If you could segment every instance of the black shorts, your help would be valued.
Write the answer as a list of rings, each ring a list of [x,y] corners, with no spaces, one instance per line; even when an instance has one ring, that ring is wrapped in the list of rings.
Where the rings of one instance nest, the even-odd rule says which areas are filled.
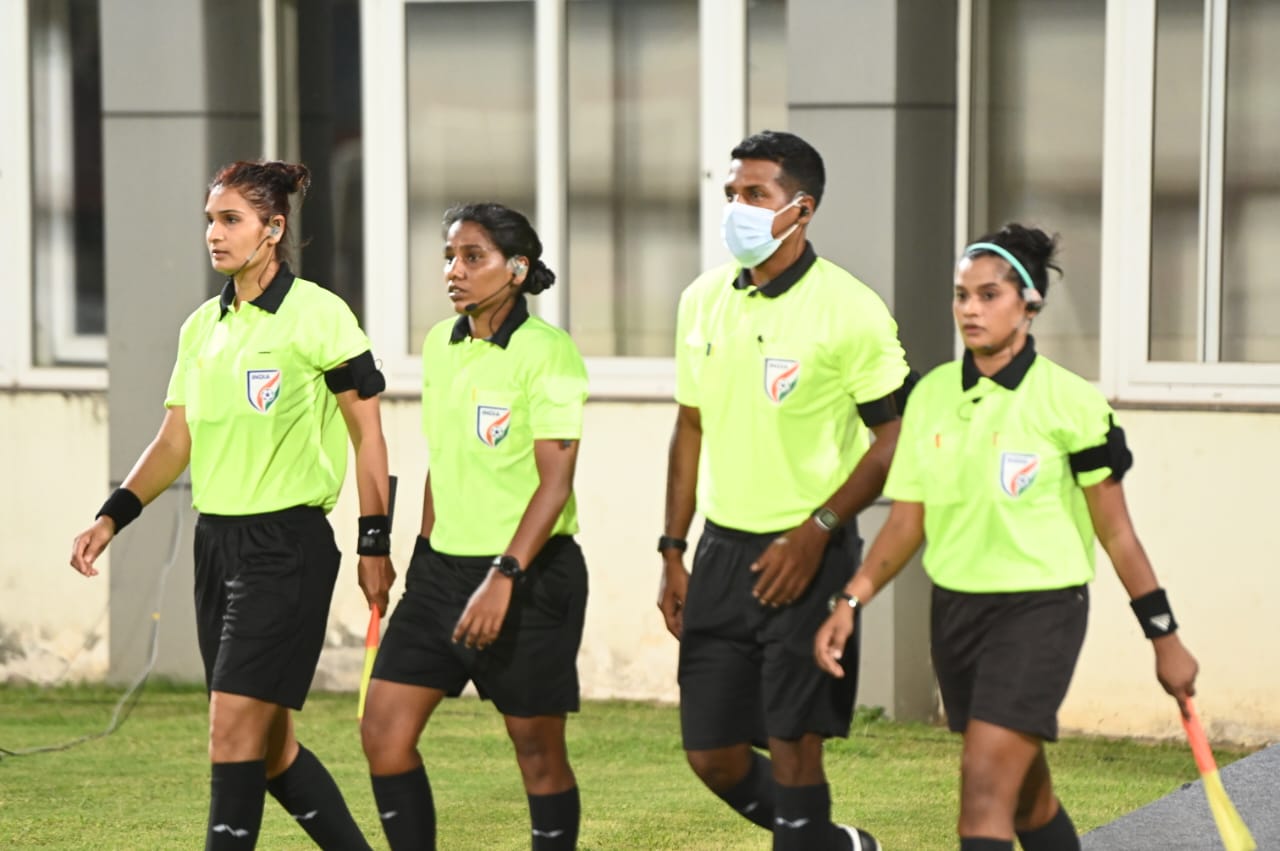
[[[492,557],[461,557],[438,553],[420,538],[406,575],[405,591],[394,610],[374,663],[373,678],[441,690],[450,696],[458,696],[468,681],[474,682],[481,697],[492,701],[501,714],[518,717],[552,716],[578,711],[581,700],[576,658],[582,637],[588,584],[585,562],[578,544],[569,536],[552,537],[527,568],[525,577],[515,586],[509,608],[497,640],[482,651],[452,641],[453,632],[471,596],[491,569]]]
[[[858,565],[861,543],[852,524],[832,536],[818,572],[807,590],[790,605],[774,609],[761,605],[751,594],[758,577],[748,568],[780,533],[756,534],[728,529],[707,521],[696,551],[683,616],[678,675],[681,694],[681,722],[685,750],[710,750],[749,742],[764,747],[768,736],[791,741],[811,732],[827,737],[848,735],[856,694],[861,629],[857,629],[841,660],[847,674],[842,680],[830,677],[815,665],[812,648],[815,634],[828,615],[827,600],[849,580]]]
[[[971,718],[1054,742],[1058,735],[1057,713],[1066,694],[1086,632],[1088,612],[1088,586],[1031,592],[974,594],[949,591],[935,586],[932,593],[931,634],[932,658],[951,731],[964,732]]]
[[[300,506],[273,513],[235,517],[199,515],[195,532],[195,606],[199,644],[208,690],[242,695],[300,710],[309,690],[324,641],[331,598],[342,557],[322,508]]]

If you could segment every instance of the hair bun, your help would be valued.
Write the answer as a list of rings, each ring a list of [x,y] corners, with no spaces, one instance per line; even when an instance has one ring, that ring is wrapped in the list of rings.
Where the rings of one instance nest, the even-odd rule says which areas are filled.
[[[540,259],[536,259],[533,264],[521,288],[526,292],[535,295],[545,290],[554,284],[556,280],[556,274]]]

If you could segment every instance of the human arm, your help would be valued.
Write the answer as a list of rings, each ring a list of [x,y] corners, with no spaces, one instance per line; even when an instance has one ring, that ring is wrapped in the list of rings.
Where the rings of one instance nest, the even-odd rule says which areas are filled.
[[[547,543],[558,519],[571,496],[579,442],[571,439],[545,439],[534,441],[534,456],[539,482],[504,553],[514,557],[522,570],[527,570],[530,563]],[[493,568],[471,597],[453,632],[453,640],[483,649],[497,639],[509,606],[515,580]]]
[[[664,534],[667,538],[686,541],[696,506],[696,491],[702,434],[699,408],[680,404],[669,447]],[[684,551],[673,546],[662,549],[663,570],[657,603],[669,631],[677,639],[681,638],[683,626],[683,609],[689,582],[689,573],[684,563]]]
[[[760,575],[752,592],[762,604],[774,606],[788,605],[803,593],[815,575],[830,535],[812,517],[771,543],[750,569]],[[901,422],[897,416],[872,427],[875,439],[846,480],[824,504],[838,516],[842,522],[858,514],[872,503],[882,491],[897,443]]]
[[[857,600],[857,606],[864,606],[898,574],[919,548],[924,538],[924,507],[922,503],[894,501],[889,516],[873,543],[861,566],[844,588],[844,592]],[[847,605],[837,605],[817,632],[814,642],[814,659],[820,669],[837,678],[843,677],[844,671],[840,664],[843,649],[854,630],[854,609]]]
[[[148,505],[174,482],[186,467],[190,460],[191,439],[183,405],[167,408],[158,433],[137,460],[121,487],[134,495],[143,506]],[[102,514],[96,518],[93,524],[75,538],[70,563],[73,568],[89,578],[99,573],[93,565],[118,530],[112,517]]]
[[[1131,600],[1139,600],[1159,589],[1158,580],[1143,547],[1138,539],[1128,512],[1121,483],[1110,477],[1083,489],[1095,533],[1111,561],[1120,581]],[[1161,686],[1185,708],[1185,700],[1195,695],[1194,681],[1198,672],[1198,663],[1182,643],[1175,630],[1151,639],[1156,658],[1156,673]]]
[[[377,395],[362,399],[355,388],[334,394],[347,426],[355,456],[356,483],[361,517],[389,515],[389,490],[390,486],[386,444],[381,425],[379,400]],[[371,608],[376,606],[380,614],[385,614],[391,589],[396,575],[389,555],[359,555],[358,576],[359,584]]]

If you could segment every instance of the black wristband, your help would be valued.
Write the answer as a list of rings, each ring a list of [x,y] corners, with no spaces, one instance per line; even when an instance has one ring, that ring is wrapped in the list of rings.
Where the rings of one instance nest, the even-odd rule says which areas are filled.
[[[686,552],[688,545],[687,540],[664,535],[659,538],[657,549],[659,553],[664,552],[669,549],[674,549],[682,553]]]
[[[390,555],[390,523],[387,515],[371,515],[358,517],[359,531],[357,550],[357,555],[381,556]]]
[[[1159,638],[1176,632],[1178,625],[1170,608],[1165,590],[1159,588],[1129,602],[1130,606],[1142,627],[1145,637],[1149,639]]]
[[[101,507],[94,519],[106,515],[113,520],[117,534],[142,513],[143,505],[140,500],[132,491],[122,487],[114,490]]]

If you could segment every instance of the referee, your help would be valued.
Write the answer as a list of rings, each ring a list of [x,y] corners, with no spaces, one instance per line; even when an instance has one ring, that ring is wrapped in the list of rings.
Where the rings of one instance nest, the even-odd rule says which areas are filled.
[[[841,677],[840,652],[855,627],[853,615],[896,575],[923,541],[928,541],[923,564],[933,584],[931,626],[933,659],[950,728],[964,737],[958,830],[961,851],[1012,851],[1014,835],[1026,851],[1074,851],[1081,847],[1071,820],[1054,793],[1042,743],[1058,738],[1057,712],[1069,685],[1085,633],[1096,536],[1108,554],[1155,653],[1157,678],[1180,705],[1193,694],[1197,665],[1176,634],[1177,623],[1131,523],[1120,482],[1133,459],[1106,399],[1089,383],[1037,353],[1028,327],[1044,305],[1057,242],[1040,230],[1012,224],[969,245],[956,266],[953,311],[967,350],[962,360],[935,368],[913,391],[885,492],[895,500],[888,520],[854,578],[832,600],[833,611],[813,641],[816,660],[831,676]]]
[[[93,564],[111,540],[190,465],[193,503],[199,513],[195,541],[195,609],[210,706],[211,798],[205,849],[253,848],[260,827],[265,792],[269,790],[321,848],[368,849],[332,777],[316,757],[296,741],[290,710],[301,710],[320,654],[340,557],[326,514],[333,508],[345,476],[348,434],[355,451],[360,510],[359,579],[370,605],[384,609],[395,573],[389,560],[387,458],[376,395],[385,387],[365,336],[347,305],[329,291],[291,274],[285,251],[290,195],[304,196],[310,173],[304,165],[278,162],[237,162],[217,172],[206,195],[207,244],[213,268],[229,277],[219,296],[204,303],[183,324],[160,431],[73,546],[71,565],[88,577],[98,574]]]
[[[857,674],[857,645],[846,654],[847,679],[831,681],[810,663],[813,633],[826,615],[826,601],[850,576],[861,548],[854,517],[880,494],[898,434],[900,402],[909,372],[891,315],[873,291],[838,266],[817,256],[805,235],[824,193],[824,165],[816,150],[793,134],[767,131],[744,139],[733,151],[725,190],[724,241],[737,262],[706,272],[687,288],[680,299],[676,343],[678,413],[669,455],[665,531],[658,543],[665,565],[658,603],[670,631],[680,640],[679,671],[683,744],[693,771],[712,791],[746,818],[772,833],[775,850],[879,849],[877,841],[865,831],[833,824],[822,759],[824,738],[847,735],[854,706]],[[689,575],[682,560],[695,503],[706,520]],[[767,746],[773,762],[752,749]]]
[[[552,286],[556,275],[543,263],[540,239],[522,214],[497,203],[456,206],[445,213],[444,279],[457,315],[430,328],[423,344],[423,426],[430,455],[420,535],[406,577],[406,584],[376,658],[361,730],[383,829],[393,851],[436,848],[436,817],[431,787],[416,744],[433,712],[446,696],[457,696],[470,680],[504,717],[527,794],[534,851],[558,851],[575,848],[580,818],[579,794],[565,744],[566,715],[580,708],[576,658],[582,635],[587,593],[586,565],[573,535],[578,528],[573,482],[588,382],[582,358],[568,334],[529,313],[526,298]]]

